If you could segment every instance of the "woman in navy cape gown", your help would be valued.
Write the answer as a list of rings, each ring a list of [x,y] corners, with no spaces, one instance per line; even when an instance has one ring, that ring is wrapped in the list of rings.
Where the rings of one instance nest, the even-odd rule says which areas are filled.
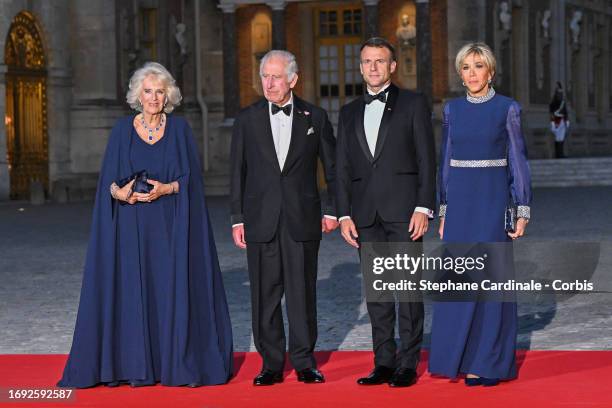
[[[181,100],[180,92],[169,72],[160,64],[148,63],[133,74],[127,100],[141,114],[120,119],[112,130],[103,161],[98,184],[73,343],[59,387],[88,387],[102,383],[113,386],[125,381],[135,386],[156,384],[194,386],[226,383],[232,374],[232,334],[227,304],[211,226],[206,205],[197,147],[188,124],[183,118],[167,115]],[[126,183],[142,170],[147,172],[148,184],[141,181],[139,191],[133,181]],[[145,117],[149,120],[157,119],[157,124],[145,123]]]
[[[486,243],[509,242],[523,235],[530,213],[531,190],[530,175],[520,120],[520,107],[516,101],[496,93],[490,85],[495,72],[495,58],[489,47],[480,43],[465,45],[456,57],[456,69],[468,91],[467,95],[449,101],[444,108],[440,171],[440,235],[445,242],[458,243]],[[434,302],[429,369],[431,373],[455,378],[465,373],[467,385],[496,385],[500,379],[513,379],[516,375],[515,352],[517,329],[517,303],[487,300],[479,302]],[[505,210],[511,200],[518,206],[518,219],[515,233],[505,231]],[[497,252],[501,257],[510,254],[510,261],[505,264],[511,270],[511,248],[507,246]],[[509,277],[509,270],[496,275]]]

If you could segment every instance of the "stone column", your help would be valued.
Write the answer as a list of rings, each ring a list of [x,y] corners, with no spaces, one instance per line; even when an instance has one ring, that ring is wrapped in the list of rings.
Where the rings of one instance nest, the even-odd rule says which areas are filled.
[[[418,90],[424,93],[428,99],[430,106],[432,102],[432,49],[430,15],[430,5],[429,0],[416,0],[416,20],[417,42],[417,86]]]
[[[372,37],[378,36],[378,0],[364,0],[364,38],[368,39]]]
[[[286,49],[286,42],[285,11],[286,1],[273,1],[265,3],[272,9],[272,49]]]
[[[566,0],[559,0],[551,3],[550,34],[552,38],[551,47],[551,66],[550,85],[551,89],[555,89],[557,80],[561,82],[564,89],[567,83],[566,70],[567,53],[566,36]]]
[[[223,46],[223,72],[224,110],[225,120],[230,119],[235,117],[239,111],[240,105],[239,83],[237,49],[236,25],[235,14],[236,4],[232,3],[223,3],[218,6],[223,12],[223,36],[222,40]]]
[[[73,171],[71,160],[72,138],[70,124],[70,115],[73,91],[73,75],[71,61],[76,59],[66,47],[71,43],[70,21],[73,17],[70,12],[70,3],[63,1],[58,2],[41,2],[34,6],[33,10],[39,19],[43,29],[41,34],[49,33],[46,38],[47,66],[47,125],[49,172],[49,191],[51,198],[57,201],[66,201],[66,194],[59,194],[58,181],[70,176]],[[108,79],[91,76],[90,81],[104,83],[104,92],[115,92],[115,77],[109,74]],[[91,58],[92,54],[80,54]],[[114,59],[108,66],[114,67]]]

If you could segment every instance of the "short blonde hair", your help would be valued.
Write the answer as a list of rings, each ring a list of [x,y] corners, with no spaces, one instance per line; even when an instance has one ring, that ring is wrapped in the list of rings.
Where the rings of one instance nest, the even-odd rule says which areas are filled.
[[[137,69],[131,77],[129,83],[129,89],[126,96],[126,100],[132,109],[142,112],[142,106],[139,100],[139,97],[142,90],[142,84],[145,78],[151,75],[160,81],[164,86],[166,90],[166,103],[164,107],[164,112],[169,114],[181,103],[182,97],[180,90],[176,84],[175,80],[167,69],[161,64],[154,62],[146,62],[141,68]]]
[[[455,67],[459,76],[461,76],[461,70],[464,62],[467,57],[472,54],[480,56],[494,78],[496,71],[496,59],[494,54],[490,47],[484,43],[478,42],[466,44],[458,52],[455,61]]]

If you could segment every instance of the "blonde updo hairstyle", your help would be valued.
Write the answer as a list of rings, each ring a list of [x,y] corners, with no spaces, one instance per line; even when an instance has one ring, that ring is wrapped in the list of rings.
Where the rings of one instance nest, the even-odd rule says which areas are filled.
[[[142,89],[142,85],[145,78],[149,76],[153,76],[163,84],[166,90],[166,99],[164,107],[164,112],[168,114],[172,112],[181,103],[182,97],[180,90],[176,84],[175,80],[167,69],[161,64],[154,62],[148,62],[134,72],[129,81],[129,89],[126,96],[126,101],[132,109],[142,112],[142,106],[139,99]]]
[[[496,69],[496,59],[494,53],[488,45],[480,42],[465,44],[457,53],[455,61],[455,67],[458,75],[461,77],[461,71],[464,61],[469,55],[474,54],[480,56],[483,62],[487,67],[493,79],[495,77]]]

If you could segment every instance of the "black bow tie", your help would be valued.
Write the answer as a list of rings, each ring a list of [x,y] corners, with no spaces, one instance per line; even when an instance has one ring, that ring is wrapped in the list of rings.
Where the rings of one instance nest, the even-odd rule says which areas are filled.
[[[283,111],[287,116],[290,116],[292,108],[292,105],[290,104],[284,105],[286,106],[281,107],[275,104],[272,104],[271,109],[272,114],[274,115],[278,113],[279,111]]]
[[[364,99],[366,104],[369,104],[375,100],[378,100],[382,102],[382,103],[386,103],[387,96],[386,95],[387,90],[384,90],[375,95],[371,95],[370,93],[366,92],[365,96],[364,94]]]

